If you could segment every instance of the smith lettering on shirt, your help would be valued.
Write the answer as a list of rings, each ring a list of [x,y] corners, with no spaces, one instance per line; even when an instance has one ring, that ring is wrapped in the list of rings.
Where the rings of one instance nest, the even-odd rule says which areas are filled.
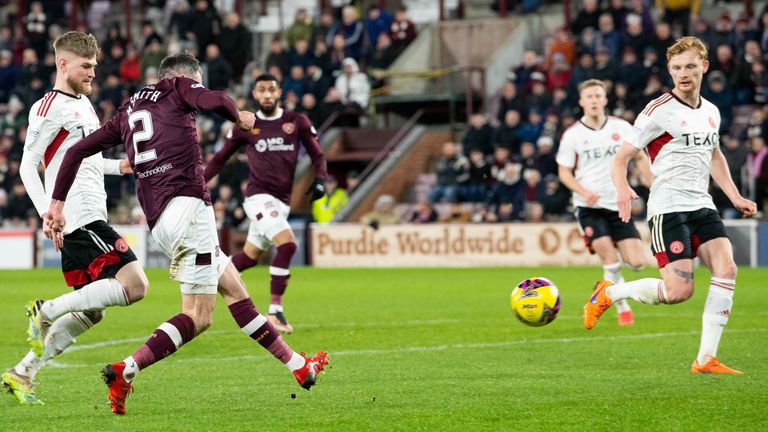
[[[137,180],[137,196],[145,214],[149,225],[153,227],[170,199],[179,196],[199,197],[209,206],[211,201],[204,179],[194,114],[200,109],[213,111],[232,121],[237,120],[237,108],[225,93],[209,90],[199,83],[184,77],[165,78],[156,84],[143,87],[121,106],[117,114],[100,129],[81,142],[76,148],[78,155],[91,154],[96,151],[123,143]],[[54,191],[54,198],[59,199]]]
[[[253,130],[249,131],[234,130],[228,135],[226,143],[220,152],[209,164],[205,172],[206,180],[216,174],[231,155],[241,146],[245,148],[249,166],[249,177],[245,195],[269,194],[289,205],[295,172],[301,143],[310,156],[316,173],[323,178],[327,174],[322,152],[315,129],[307,117],[299,113],[284,111],[280,109],[274,118],[265,118],[258,112]]]

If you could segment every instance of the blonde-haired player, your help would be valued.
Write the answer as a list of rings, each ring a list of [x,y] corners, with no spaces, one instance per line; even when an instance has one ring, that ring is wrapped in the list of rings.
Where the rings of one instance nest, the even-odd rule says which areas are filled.
[[[104,307],[124,306],[143,299],[148,287],[146,276],[127,243],[107,223],[106,196],[103,174],[131,173],[127,160],[106,160],[98,153],[84,161],[76,175],[75,186],[71,189],[64,212],[71,224],[61,233],[55,234],[44,223],[43,232],[50,238],[63,235],[62,254],[62,269],[65,281],[76,290],[50,301],[34,300],[28,303],[30,352],[15,366],[1,375],[2,385],[23,404],[41,403],[35,393],[35,376],[48,360],[64,351],[80,335],[102,319]],[[67,150],[99,127],[99,120],[87,96],[92,92],[91,83],[95,75],[96,59],[99,50],[95,36],[73,31],[61,35],[54,43],[57,72],[54,88],[32,106],[20,169],[21,178],[40,216],[45,218],[56,178]],[[45,168],[45,187],[41,181],[37,169],[41,162]]]
[[[622,142],[630,133],[631,125],[623,119],[606,116],[605,111],[607,100],[605,84],[601,80],[592,79],[579,83],[579,103],[585,115],[563,133],[556,160],[559,166],[559,177],[563,184],[574,192],[574,206],[583,237],[589,250],[600,257],[603,267],[603,279],[618,283],[625,281],[621,272],[621,261],[637,272],[642,268],[644,259],[640,235],[633,222],[620,221],[616,199],[616,188],[608,175],[614,157]],[[634,323],[633,312],[625,299],[616,302],[619,325],[629,326]],[[639,155],[637,162],[645,178],[650,177],[647,160],[643,155]]]
[[[702,319],[702,333],[699,351],[691,367],[692,373],[735,374],[743,373],[721,364],[716,357],[720,338],[731,311],[737,270],[730,242],[708,191],[710,176],[742,214],[748,218],[756,213],[756,204],[740,195],[732,179],[725,159],[719,148],[720,113],[717,107],[700,96],[701,81],[709,66],[707,51],[703,43],[696,37],[683,37],[667,49],[668,70],[675,84],[672,91],[650,102],[635,121],[632,134],[622,145],[614,161],[612,176],[618,191],[619,214],[623,220],[629,220],[631,200],[637,196],[626,180],[627,162],[640,150],[645,149],[651,158],[654,179],[648,204],[648,216],[652,239],[652,251],[656,256],[662,279],[649,278],[618,284],[600,280],[584,307],[584,326],[591,330],[605,310],[617,300],[630,298],[646,304],[671,304],[683,302],[692,296],[694,288],[693,258],[698,256],[711,273],[710,285]]]

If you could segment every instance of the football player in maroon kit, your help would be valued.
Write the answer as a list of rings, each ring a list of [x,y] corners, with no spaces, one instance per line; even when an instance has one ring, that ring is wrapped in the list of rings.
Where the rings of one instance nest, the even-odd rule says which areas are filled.
[[[276,76],[265,74],[256,78],[253,95],[259,105],[253,129],[246,131],[232,130],[224,145],[205,168],[204,176],[206,181],[214,177],[229,158],[241,147],[245,148],[249,166],[249,175],[243,207],[250,220],[248,235],[243,251],[233,256],[232,261],[236,269],[241,272],[256,265],[261,255],[274,244],[276,251],[270,266],[270,302],[268,316],[271,323],[280,331],[289,333],[294,330],[285,317],[282,301],[290,275],[290,262],[297,249],[295,235],[288,222],[292,187],[301,144],[309,155],[317,177],[306,193],[312,195],[313,201],[324,196],[324,180],[327,176],[326,163],[315,129],[308,118],[300,113],[284,111],[279,105],[281,89]]]
[[[125,414],[125,401],[132,388],[132,382],[138,372],[170,355],[210,326],[217,291],[223,296],[238,326],[288,367],[303,388],[309,389],[328,362],[327,353],[321,352],[310,358],[292,350],[268,320],[258,312],[237,272],[219,248],[215,219],[210,197],[204,179],[194,113],[199,110],[214,112],[237,124],[239,129],[252,130],[254,116],[251,112],[238,111],[233,101],[224,92],[207,90],[201,83],[202,75],[199,61],[189,54],[176,54],[163,60],[159,69],[160,82],[142,88],[123,104],[117,114],[102,127],[68,150],[60,169],[46,221],[58,241],[66,223],[62,211],[67,194],[83,158],[123,143],[136,179],[137,196],[146,216],[153,237],[171,261],[170,274],[182,286],[181,313],[162,323],[139,349],[122,361],[106,365],[101,372],[109,389],[109,400],[113,413]]]

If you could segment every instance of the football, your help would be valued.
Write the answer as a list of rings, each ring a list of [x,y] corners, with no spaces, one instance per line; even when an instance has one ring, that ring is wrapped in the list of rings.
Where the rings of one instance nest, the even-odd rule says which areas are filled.
[[[511,307],[519,321],[527,325],[536,327],[543,326],[553,321],[557,316],[560,306],[560,299],[559,290],[553,282],[543,277],[534,277],[522,281],[514,288],[511,294],[510,303]]]

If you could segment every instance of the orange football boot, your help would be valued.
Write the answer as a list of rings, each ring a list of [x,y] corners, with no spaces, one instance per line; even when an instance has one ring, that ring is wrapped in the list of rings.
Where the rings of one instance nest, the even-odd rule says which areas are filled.
[[[603,279],[597,282],[590,298],[583,307],[583,323],[585,328],[589,330],[595,326],[598,320],[602,315],[612,304],[612,300],[606,295],[605,290],[609,286],[614,285],[613,282]]]
[[[706,363],[702,365],[699,365],[698,361],[695,359],[691,367],[691,374],[726,374],[739,375],[743,374],[743,372],[730,368],[723,364],[718,361],[717,358],[710,356],[710,360]]]

